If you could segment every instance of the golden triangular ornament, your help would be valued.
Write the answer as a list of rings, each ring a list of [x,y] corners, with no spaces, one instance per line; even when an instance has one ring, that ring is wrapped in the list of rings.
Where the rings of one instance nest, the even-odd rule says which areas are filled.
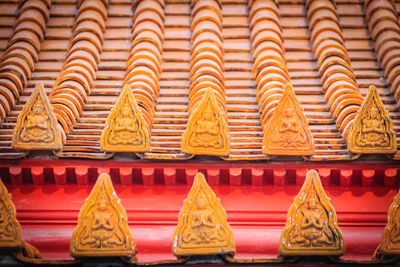
[[[299,193],[296,197],[288,212],[286,225],[281,235],[279,246],[279,255],[284,256],[297,256],[302,255],[306,256],[315,255],[332,255],[339,256],[345,254],[345,247],[341,231],[338,226],[336,213],[322,186],[318,173],[314,170],[310,170],[307,174],[305,181]]]
[[[12,140],[12,146],[14,149],[29,150],[59,150],[62,146],[60,128],[59,130],[57,120],[52,107],[44,90],[43,84],[38,84],[18,117],[17,123],[14,129]]]
[[[189,193],[179,214],[178,223],[174,233],[172,246],[173,254],[179,256],[221,254],[235,254],[235,241],[232,230],[227,221],[227,216],[225,211],[221,205],[219,200],[207,183],[202,173],[197,173],[195,177],[193,185]]]
[[[77,258],[86,257],[95,257],[112,256],[131,257],[136,254],[134,241],[130,230],[128,226],[128,220],[126,212],[115,192],[109,175],[102,172],[99,176],[89,196],[86,200],[79,213],[78,224],[74,231],[70,245],[70,255]]]
[[[303,112],[303,110],[293,90],[292,86],[288,83],[285,88],[284,92],[268,124],[265,128],[262,149],[263,154],[280,155],[311,155],[314,151],[314,142],[309,127],[308,122]]]
[[[100,145],[103,151],[118,152],[145,152],[149,150],[149,133],[139,108],[129,85],[125,85],[114,107],[108,117],[106,122],[106,126],[102,133]]]
[[[230,138],[226,120],[219,107],[212,89],[208,88],[199,105],[195,110],[189,119],[186,130],[183,136],[181,147],[182,152],[186,153],[202,155],[212,155],[225,156],[230,154]]]
[[[21,227],[16,217],[16,210],[14,205],[11,200],[11,196],[4,185],[0,179],[0,248],[14,248],[23,246],[22,232]]]
[[[367,98],[364,101],[356,117],[351,129],[348,139],[348,150],[353,153],[372,154],[394,154],[397,150],[397,142],[396,137],[391,120],[378,94],[375,86],[371,85]]]
[[[378,247],[375,252],[374,257],[376,258],[380,258],[384,255],[395,255],[400,256],[400,190],[395,197],[389,209],[388,214],[388,221],[386,226],[384,229],[383,235],[380,243]]]

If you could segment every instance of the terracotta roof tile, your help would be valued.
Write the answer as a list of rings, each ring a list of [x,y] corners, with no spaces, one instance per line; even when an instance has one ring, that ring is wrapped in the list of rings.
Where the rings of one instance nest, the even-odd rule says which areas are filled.
[[[396,100],[388,87],[391,80],[394,87],[400,80],[397,70],[397,35],[386,39],[385,28],[378,28],[382,18],[394,22],[388,29],[396,32],[393,11],[388,7],[373,12],[363,8],[361,1],[336,1],[336,8],[331,1],[319,1],[319,8],[309,5],[309,16],[303,1],[283,1],[278,6],[274,0],[253,1],[247,6],[247,1],[232,1],[221,3],[211,1],[192,1],[193,10],[190,1],[175,2],[171,1],[137,1],[151,3],[142,12],[154,12],[152,21],[142,14],[134,28],[132,19],[136,10],[130,1],[110,1],[109,6],[101,11],[95,11],[96,7],[83,12],[89,15],[86,19],[74,19],[77,8],[76,1],[53,1],[47,26],[49,30],[42,42],[40,52],[34,46],[13,44],[8,62],[25,60],[32,72],[31,78],[26,81],[15,73],[0,73],[0,86],[13,85],[9,91],[0,92],[4,103],[0,113],[9,105],[10,98],[20,100],[3,122],[5,128],[0,130],[1,138],[10,138],[15,120],[36,83],[42,80],[49,91],[62,71],[61,66],[80,69],[79,76],[63,81],[65,88],[56,93],[58,99],[64,99],[57,116],[70,131],[63,149],[67,152],[90,152],[92,156],[100,152],[98,141],[107,116],[121,89],[125,78],[133,70],[128,79],[138,87],[132,90],[141,97],[142,109],[148,110],[144,116],[151,129],[151,152],[141,156],[148,158],[166,157],[185,158],[180,152],[180,141],[188,119],[189,98],[198,102],[206,85],[214,88],[220,103],[226,110],[231,138],[231,156],[227,159],[267,159],[261,152],[262,131],[258,104],[270,111],[281,92],[266,88],[267,81],[283,86],[281,81],[290,79],[296,94],[303,108],[316,144],[316,151],[311,160],[350,159],[345,142],[341,133],[357,111],[359,101],[371,83],[375,83],[392,120],[396,131],[400,131],[400,116],[395,106]],[[16,17],[16,5],[0,4],[10,11],[2,22],[9,24],[4,28],[4,36],[11,36]],[[84,31],[75,35],[75,39],[68,41],[74,28],[84,21],[97,22],[100,30]],[[198,6],[193,12],[197,4],[206,5],[210,2],[218,12]],[[11,152],[6,143],[0,143],[0,151]],[[109,18],[103,24],[99,19],[105,11]],[[191,13],[207,13],[191,21]],[[43,22],[28,20],[42,28]],[[89,134],[93,134],[88,142],[81,139]],[[19,63],[17,68],[25,74],[23,64]],[[203,75],[194,76],[197,70],[203,70]],[[71,46],[81,42],[89,45]],[[39,9],[30,9],[38,15]],[[133,30],[131,42],[128,34]],[[255,37],[264,33],[263,39]],[[191,81],[190,77],[196,77],[196,82]],[[260,84],[265,90],[260,93]],[[338,108],[348,103],[347,108]],[[367,25],[363,17],[369,18]],[[259,41],[255,48],[254,41]]]

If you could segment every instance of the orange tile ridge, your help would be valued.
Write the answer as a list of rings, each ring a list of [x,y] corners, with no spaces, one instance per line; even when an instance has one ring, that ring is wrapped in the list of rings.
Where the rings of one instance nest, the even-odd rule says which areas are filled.
[[[337,215],[331,203],[322,186],[318,172],[315,170],[308,170],[305,181],[299,193],[290,207],[288,212],[286,225],[282,232],[280,240],[278,252],[280,256],[313,256],[317,255],[330,256],[342,256],[345,252],[345,245],[341,231],[337,223]]]
[[[391,1],[385,0],[380,1],[365,1],[366,19],[368,23],[368,27],[373,39],[375,40],[375,47],[376,55],[384,71],[384,74],[386,78],[391,85],[391,90],[395,97],[398,107],[400,103],[400,44],[399,46],[400,38],[400,28],[399,19],[395,7]]]
[[[264,133],[283,93],[286,84],[290,82],[285,56],[285,49],[283,45],[282,27],[281,26],[279,12],[277,3],[273,0],[264,1],[260,0],[254,0],[249,3],[250,40],[252,45],[253,63],[253,73],[257,87],[257,100],[261,116],[260,119]]]
[[[70,252],[71,256],[76,258],[89,257],[105,257],[109,256],[118,257],[126,257],[130,258],[136,255],[135,243],[128,225],[128,218],[126,212],[114,190],[110,176],[102,172],[99,176],[89,196],[86,200],[79,213],[78,219],[78,223],[73,233],[70,245]]]
[[[106,124],[101,136],[100,146],[102,151],[118,152],[122,151],[127,152],[145,152],[149,150],[149,133],[139,108],[134,97],[130,85],[125,85],[119,97],[119,98],[107,119]]]
[[[49,17],[50,2],[43,0],[29,0],[24,1],[18,13],[16,22],[6,50],[3,55],[0,61],[0,121],[10,114],[11,110],[16,104],[25,87],[27,86],[27,82],[34,70],[34,65],[38,60],[38,55],[40,51],[40,44],[43,39],[46,28],[46,23]]]
[[[13,149],[22,150],[60,150],[62,146],[61,133],[53,109],[45,92],[43,84],[38,84],[18,117],[17,123],[14,129],[12,137],[12,145]]]
[[[2,220],[2,226],[0,230],[0,249],[5,250],[11,250],[15,251],[16,255],[24,258],[28,258],[32,260],[41,259],[41,255],[38,249],[23,240],[22,234],[22,230],[19,222],[16,217],[16,210],[14,205],[11,199],[11,194],[9,194],[1,179],[0,180],[0,216]]]
[[[164,1],[160,0],[145,0],[136,2],[133,7],[134,11],[132,19],[133,23],[130,50],[130,54],[126,64],[127,69],[124,84],[130,85],[134,98],[140,103],[139,108],[144,120],[149,133],[153,123],[156,104],[160,88],[159,81],[162,70],[161,67],[162,44],[164,39]]]
[[[212,155],[225,156],[229,155],[230,149],[230,138],[225,115],[221,110],[219,106],[213,90],[208,88],[196,110],[190,115],[181,143],[181,151],[185,153],[200,155]]]
[[[344,138],[346,139],[356,115],[363,101],[363,98],[359,90],[347,51],[344,45],[344,40],[334,2],[329,0],[309,0],[307,3],[307,14],[313,45],[312,49],[316,57],[318,65],[323,89],[326,101],[336,121],[336,125],[343,134]]]
[[[352,126],[348,139],[348,150],[353,153],[372,154],[394,154],[397,150],[397,141],[392,122],[380,98],[375,86],[371,84],[369,93],[357,115]]]
[[[179,257],[185,256],[196,255],[227,254],[234,255],[236,251],[234,235],[232,230],[227,221],[227,216],[225,211],[221,205],[220,200],[211,189],[202,173],[197,173],[194,179],[193,185],[187,197],[179,214],[178,223],[173,236],[172,247],[173,254]]]
[[[314,152],[314,143],[307,120],[303,112],[303,110],[297,98],[291,85],[288,83],[285,88],[283,95],[279,100],[279,102],[274,112],[265,129],[264,134],[262,150],[264,154],[279,155],[312,155]]]
[[[191,28],[192,33],[191,40],[191,53],[189,75],[190,84],[189,85],[189,101],[188,108],[189,114],[193,113],[199,105],[208,89],[212,90],[224,118],[226,115],[226,106],[225,83],[223,72],[224,70],[224,53],[222,33],[222,17],[221,2],[212,0],[205,0],[203,1],[191,1],[191,12],[192,21]]]
[[[72,29],[72,35],[68,49],[68,53],[65,59],[63,67],[52,89],[50,96],[50,100],[57,118],[65,134],[69,134],[77,120],[82,114],[86,100],[93,86],[93,82],[96,78],[97,65],[99,65],[101,49],[103,41],[103,33],[105,29],[105,22],[107,18],[106,1],[96,0],[86,0],[78,3],[79,9],[75,17],[75,22]]]

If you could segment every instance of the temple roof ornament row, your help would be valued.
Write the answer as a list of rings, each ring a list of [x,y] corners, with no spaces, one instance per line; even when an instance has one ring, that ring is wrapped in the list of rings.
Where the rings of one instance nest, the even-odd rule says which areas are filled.
[[[278,253],[280,257],[305,256],[334,256],[339,257],[345,253],[345,246],[342,234],[337,222],[337,215],[331,203],[322,186],[318,172],[314,170],[309,170],[303,185],[288,212],[286,224],[281,234]],[[72,256],[78,259],[98,257],[119,257],[131,261],[136,261],[136,249],[134,240],[128,224],[127,214],[115,192],[110,176],[103,172],[98,178],[89,196],[85,201],[79,213],[77,225],[73,233],[70,245],[70,252]],[[226,255],[232,258],[236,252],[234,234],[227,220],[227,214],[202,173],[197,173],[192,186],[179,214],[177,226],[173,235],[172,248],[173,254],[179,258],[200,255]],[[4,185],[0,180],[0,248],[13,251],[18,256],[27,258],[31,260],[40,259],[40,253],[36,248],[23,241],[21,227],[16,217],[16,210]],[[399,210],[400,198],[400,193],[395,197],[388,214],[388,223],[384,231],[381,242],[373,257],[381,259],[400,255],[400,214]]]
[[[263,153],[270,155],[312,155],[314,151],[314,142],[307,119],[291,85],[287,84],[280,100],[265,128],[263,142]],[[181,146],[182,152],[197,155],[210,155],[227,156],[230,152],[230,135],[224,112],[222,112],[212,89],[208,88],[201,101],[190,117],[183,136]],[[150,134],[141,110],[137,103],[130,85],[125,85],[108,118],[100,140],[102,150],[117,152],[149,152]],[[38,85],[21,112],[14,130],[12,145],[15,149],[24,150],[60,150],[62,146],[62,135],[53,110],[42,85]],[[348,139],[348,148],[350,152],[358,154],[394,154],[397,150],[397,144],[392,122],[374,86],[370,86],[370,91],[354,121]]]

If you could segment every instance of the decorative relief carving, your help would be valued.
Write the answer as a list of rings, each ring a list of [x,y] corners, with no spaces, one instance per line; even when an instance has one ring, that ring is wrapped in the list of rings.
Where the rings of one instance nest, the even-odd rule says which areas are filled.
[[[286,225],[282,233],[279,248],[279,255],[284,256],[311,255],[335,255],[337,256],[345,254],[345,247],[342,235],[337,223],[337,217],[335,211],[322,187],[318,173],[314,170],[308,171],[306,179],[299,193],[296,197],[288,212]]]
[[[125,85],[115,106],[112,110],[107,119],[106,126],[102,133],[101,140],[101,149],[105,151],[120,152],[144,152],[149,150],[149,134],[139,108],[138,107],[135,99],[129,85]]]
[[[0,179],[0,248],[14,248],[22,246],[24,242],[22,239],[22,233],[20,225],[16,218],[16,210],[14,205],[11,200],[11,196],[4,185]]]
[[[22,254],[23,257],[34,259],[41,259],[41,255],[38,249],[29,243],[24,241],[22,237],[22,230],[20,225],[16,217],[16,210],[14,205],[11,200],[11,196],[8,192],[6,188],[0,178],[0,249],[18,249],[17,254]]]
[[[348,140],[348,148],[352,153],[375,154],[392,154],[396,152],[397,148],[396,136],[393,130],[393,125],[383,104],[379,97],[375,86],[371,85],[369,93],[362,106],[356,118],[351,130]]]
[[[230,149],[230,138],[226,120],[219,107],[212,89],[208,88],[201,102],[190,118],[182,140],[181,148],[182,152],[193,154],[212,155],[229,155]]]
[[[395,196],[393,201],[389,209],[388,214],[388,222],[384,230],[382,238],[380,243],[374,254],[374,258],[381,258],[385,255],[400,255],[400,190],[396,196]]]
[[[263,143],[263,154],[282,155],[311,155],[314,151],[314,143],[310,132],[308,123],[303,113],[301,106],[294,93],[292,86],[288,83],[285,88],[283,95],[266,128]]]
[[[78,224],[73,233],[70,249],[71,256],[76,257],[91,257],[114,256],[122,256],[131,257],[136,254],[134,241],[128,225],[128,220],[126,212],[122,205],[113,188],[110,176],[104,173],[99,175],[95,185],[80,211],[78,219]]]
[[[33,150],[58,150],[62,147],[60,130],[58,129],[57,120],[44,90],[43,84],[39,84],[25,105],[23,110],[18,117],[17,123],[13,133],[12,145],[14,149]]]
[[[187,198],[184,203],[179,215],[177,228],[175,229],[172,247],[174,255],[179,256],[217,254],[235,254],[235,242],[232,230],[227,221],[226,213],[215,194],[207,183],[202,173],[197,173],[192,187]]]

